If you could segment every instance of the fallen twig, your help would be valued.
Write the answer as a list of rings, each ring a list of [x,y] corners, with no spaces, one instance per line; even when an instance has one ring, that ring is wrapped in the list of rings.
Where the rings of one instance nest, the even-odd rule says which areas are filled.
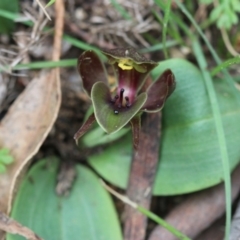
[[[196,237],[201,231],[205,229],[209,226],[225,212],[225,208],[224,186],[223,183],[211,188],[191,195],[182,203],[173,210],[165,219],[168,223],[172,225],[185,234],[189,237],[192,238]],[[161,227],[156,227],[150,236],[149,240],[157,240],[161,239],[170,240],[176,240],[176,237]],[[232,201],[236,198],[240,190],[240,164],[234,171],[232,175]]]
[[[225,218],[223,215],[221,218],[216,221],[210,226],[199,234],[194,240],[220,240],[224,239],[224,230]],[[235,238],[234,240],[236,240]]]
[[[240,202],[239,200],[238,205],[236,211],[233,217],[231,229],[230,234],[230,240],[239,240],[240,238]]]
[[[5,214],[1,212],[0,213],[0,229],[6,232],[13,234],[17,234],[22,236],[26,238],[26,239],[33,240],[42,240],[42,238],[41,238],[34,233],[33,231],[28,228],[21,225],[21,224],[14,220],[10,218]]]

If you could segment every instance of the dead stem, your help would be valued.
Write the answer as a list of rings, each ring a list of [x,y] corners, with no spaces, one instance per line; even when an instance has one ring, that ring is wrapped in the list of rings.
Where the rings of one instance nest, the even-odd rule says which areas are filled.
[[[159,144],[160,139],[161,117],[161,113],[156,113],[154,114],[147,114],[146,118],[143,122],[142,127],[140,134],[140,139],[138,149],[133,156],[131,169],[128,186],[127,193],[128,198],[132,201],[142,206],[148,210],[150,205],[152,194],[152,189],[155,176],[157,169],[158,162]],[[146,216],[145,216],[129,206],[126,206],[124,215],[125,219],[124,226],[124,234],[125,240],[142,240],[145,238],[146,230],[147,220]]]

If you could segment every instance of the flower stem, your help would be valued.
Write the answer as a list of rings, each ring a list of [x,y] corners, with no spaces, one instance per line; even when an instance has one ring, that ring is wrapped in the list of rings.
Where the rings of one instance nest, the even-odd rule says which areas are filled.
[[[133,201],[147,209],[149,209],[150,204],[152,195],[152,190],[158,163],[159,145],[160,138],[161,120],[161,113],[147,114],[145,120],[144,118],[140,134],[140,139],[139,144],[137,150],[134,150],[131,169],[128,186],[127,193],[128,198]],[[125,210],[124,237],[125,240],[141,240],[145,239],[147,221],[147,217],[129,206],[126,206]]]

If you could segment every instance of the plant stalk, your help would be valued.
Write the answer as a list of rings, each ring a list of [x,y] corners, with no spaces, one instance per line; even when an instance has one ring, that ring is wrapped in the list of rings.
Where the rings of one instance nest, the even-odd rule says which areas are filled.
[[[151,114],[147,114],[145,119],[143,119],[142,127],[140,133],[140,139],[138,149],[134,151],[132,160],[132,164],[130,174],[127,192],[127,197],[132,201],[142,206],[147,209],[149,209],[152,195],[152,191],[158,164],[159,154],[160,131],[161,129],[161,112]],[[126,206],[124,215],[125,219],[124,226],[124,240],[145,240],[147,221],[147,217],[135,209],[130,206]]]

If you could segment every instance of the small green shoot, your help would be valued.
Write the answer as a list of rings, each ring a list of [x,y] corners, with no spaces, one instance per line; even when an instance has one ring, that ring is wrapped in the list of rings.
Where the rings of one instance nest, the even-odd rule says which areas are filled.
[[[0,150],[0,174],[5,172],[6,170],[6,165],[8,165],[12,163],[14,159],[13,158],[10,154],[8,149],[7,148],[3,148],[1,149]]]
[[[219,4],[214,6],[214,7],[210,14],[210,19],[212,22],[216,22],[218,28],[230,29],[233,25],[237,24],[239,20],[237,15],[240,11],[240,5],[238,0],[222,0],[224,1],[219,1]],[[208,5],[214,3],[214,1],[212,0],[201,0],[201,2]]]

